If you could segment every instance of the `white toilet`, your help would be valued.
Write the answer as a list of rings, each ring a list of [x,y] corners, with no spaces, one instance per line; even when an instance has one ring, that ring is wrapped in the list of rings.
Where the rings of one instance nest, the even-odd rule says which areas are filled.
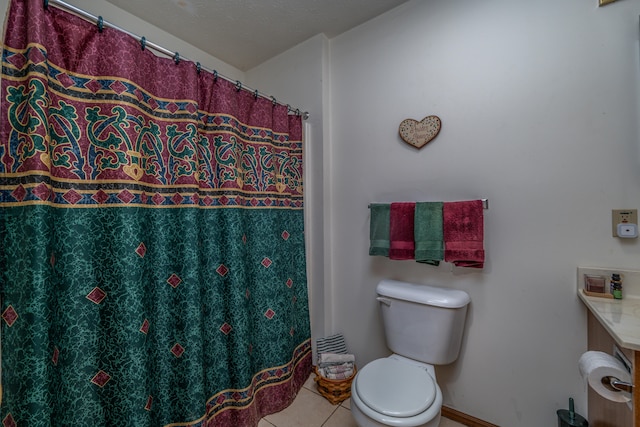
[[[382,427],[387,426],[410,427],[435,427],[439,426],[442,401],[442,393],[436,381],[434,365],[449,364],[458,358],[470,296],[462,291],[383,279],[377,286],[387,344],[394,355],[372,361],[359,370],[351,385],[351,413],[359,427]]]

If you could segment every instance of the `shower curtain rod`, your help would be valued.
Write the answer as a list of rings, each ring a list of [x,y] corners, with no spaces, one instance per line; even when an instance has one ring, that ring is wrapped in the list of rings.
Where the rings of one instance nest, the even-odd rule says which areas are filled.
[[[216,71],[202,67],[200,63],[181,56],[177,52],[173,52],[159,45],[149,41],[145,38],[137,35],[103,19],[102,16],[96,16],[82,9],[61,0],[43,0],[43,4],[45,9],[50,5],[60,8],[73,13],[88,21],[93,22],[101,29],[104,27],[109,27],[124,33],[132,37],[141,43],[143,47],[147,47],[163,54],[173,59],[177,62],[183,60],[195,63],[199,70],[209,71],[216,76],[233,83],[235,83],[238,90],[246,90],[253,93],[257,96],[270,100],[275,104],[286,105],[289,111],[301,116],[305,121],[310,117],[308,112],[302,112],[298,109],[294,109],[289,105],[277,101],[275,97],[265,94],[255,89],[243,85],[240,81],[232,79],[221,74]]]

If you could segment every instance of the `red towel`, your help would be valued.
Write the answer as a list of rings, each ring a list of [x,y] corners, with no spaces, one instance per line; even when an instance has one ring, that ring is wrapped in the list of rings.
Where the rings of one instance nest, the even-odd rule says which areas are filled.
[[[414,227],[414,222],[415,202],[403,202],[399,203],[391,203],[390,210],[389,241],[390,239],[389,258],[396,260],[406,260],[415,258]]]
[[[483,245],[483,205],[481,200],[472,200],[474,201],[452,202],[445,202],[443,206],[443,233],[445,244],[445,249],[444,260],[460,267],[483,268],[485,256]]]

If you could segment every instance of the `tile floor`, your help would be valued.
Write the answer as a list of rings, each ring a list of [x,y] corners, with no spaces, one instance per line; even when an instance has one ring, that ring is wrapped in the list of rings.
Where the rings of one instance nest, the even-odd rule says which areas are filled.
[[[316,385],[313,379],[315,374],[312,374],[306,382],[291,406],[280,412],[265,417],[259,422],[258,427],[357,427],[350,414],[350,398],[338,405],[334,405],[330,403],[317,392]],[[463,424],[458,423],[442,417],[440,427],[464,427]]]

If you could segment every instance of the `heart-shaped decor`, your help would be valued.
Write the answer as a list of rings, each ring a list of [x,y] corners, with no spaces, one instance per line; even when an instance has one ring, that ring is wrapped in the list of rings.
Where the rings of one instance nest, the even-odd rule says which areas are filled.
[[[399,127],[399,133],[402,139],[407,143],[419,149],[435,138],[438,134],[441,128],[441,120],[436,116],[432,115],[426,117],[419,122],[413,119],[406,119],[402,121]]]

